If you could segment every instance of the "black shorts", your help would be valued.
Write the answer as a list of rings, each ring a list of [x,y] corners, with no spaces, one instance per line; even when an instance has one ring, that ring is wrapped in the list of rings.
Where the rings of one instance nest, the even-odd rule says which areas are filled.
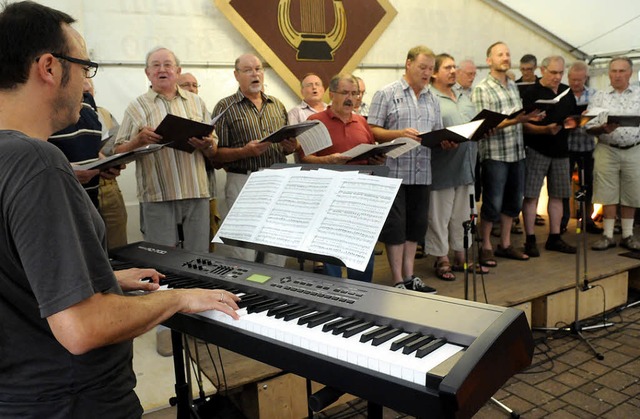
[[[430,186],[426,185],[401,185],[381,232],[379,240],[384,243],[390,245],[402,244],[408,241],[415,242],[423,242],[426,233],[428,224],[428,215]]]

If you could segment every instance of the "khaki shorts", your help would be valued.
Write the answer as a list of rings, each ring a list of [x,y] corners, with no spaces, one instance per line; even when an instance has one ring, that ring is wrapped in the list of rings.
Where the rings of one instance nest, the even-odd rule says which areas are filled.
[[[624,150],[598,143],[594,151],[595,166],[594,171],[594,185],[593,202],[605,205],[612,205],[619,204],[630,207],[640,208],[640,145]]]

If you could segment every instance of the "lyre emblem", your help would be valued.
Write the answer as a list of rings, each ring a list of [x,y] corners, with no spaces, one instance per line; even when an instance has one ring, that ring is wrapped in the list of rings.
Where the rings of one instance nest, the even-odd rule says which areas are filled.
[[[335,18],[335,24],[329,33],[325,32],[325,0],[300,0],[301,29],[300,33],[294,28],[290,20],[290,6],[291,0],[280,0],[278,7],[278,24],[280,31],[285,39],[297,51],[296,60],[301,61],[333,61],[333,54],[341,45],[345,39],[347,28],[346,14],[341,0],[333,0],[333,6]]]

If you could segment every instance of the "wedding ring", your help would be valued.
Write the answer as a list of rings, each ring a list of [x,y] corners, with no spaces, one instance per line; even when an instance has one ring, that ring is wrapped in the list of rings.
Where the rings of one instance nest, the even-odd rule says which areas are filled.
[[[224,300],[224,294],[222,293],[220,293],[220,297],[219,302],[223,302]]]

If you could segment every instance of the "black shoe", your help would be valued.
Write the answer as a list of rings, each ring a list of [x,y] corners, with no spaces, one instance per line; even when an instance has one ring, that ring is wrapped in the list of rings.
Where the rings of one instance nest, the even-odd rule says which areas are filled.
[[[396,288],[412,290],[420,292],[435,294],[437,291],[436,289],[427,285],[418,277],[412,276],[413,277],[395,285]]]
[[[587,224],[586,229],[587,233],[594,234],[602,234],[604,230],[596,225],[597,224],[589,223],[591,224]]]
[[[570,254],[576,254],[576,247],[570,245],[563,240],[559,239],[554,241],[547,241],[545,245],[545,249],[551,251],[555,251]]]
[[[528,255],[530,257],[539,257],[540,253],[536,243],[529,243],[525,242],[524,247],[524,253]]]

